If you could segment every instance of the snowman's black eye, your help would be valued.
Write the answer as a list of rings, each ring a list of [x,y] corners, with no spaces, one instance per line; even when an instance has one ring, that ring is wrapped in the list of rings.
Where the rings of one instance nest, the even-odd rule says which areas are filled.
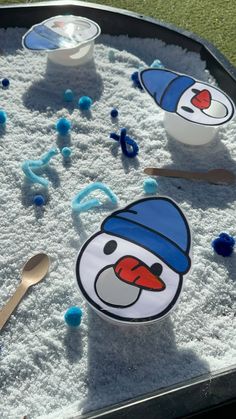
[[[194,111],[194,110],[186,106],[182,106],[181,108],[185,111],[191,113],[195,112]]]
[[[197,94],[201,91],[200,90],[196,89],[191,89],[193,93]]]
[[[154,275],[159,276],[160,276],[163,270],[163,268],[161,264],[159,263],[154,263],[150,268],[151,271]]]
[[[115,240],[111,240],[109,241],[105,244],[105,245],[103,250],[106,255],[110,255],[111,254],[116,250],[117,246],[117,242]]]

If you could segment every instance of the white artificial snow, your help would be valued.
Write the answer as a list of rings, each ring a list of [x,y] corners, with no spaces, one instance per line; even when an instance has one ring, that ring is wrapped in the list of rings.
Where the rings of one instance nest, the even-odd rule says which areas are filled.
[[[102,407],[195,377],[203,373],[229,367],[235,362],[236,346],[234,326],[236,263],[236,252],[229,259],[213,254],[210,242],[223,230],[236,237],[235,212],[236,188],[176,179],[158,178],[158,194],[172,197],[186,213],[193,231],[193,266],[177,309],[168,318],[149,326],[127,327],[115,326],[101,319],[86,305],[75,284],[74,265],[79,248],[91,234],[98,230],[103,219],[114,209],[109,204],[77,216],[71,213],[71,199],[85,186],[94,181],[103,181],[116,193],[120,201],[120,208],[143,195],[144,167],[151,166],[199,170],[222,167],[236,171],[235,120],[220,129],[217,139],[207,146],[191,148],[169,139],[162,125],[163,113],[147,94],[132,86],[129,75],[140,66],[150,65],[157,57],[169,68],[192,75],[202,80],[214,82],[197,53],[185,51],[176,46],[168,46],[157,40],[130,39],[126,37],[101,36],[95,48],[95,64],[78,69],[47,67],[46,54],[25,52],[21,47],[21,37],[26,30],[20,29],[0,30],[0,62],[1,76],[10,78],[10,88],[0,90],[0,105],[7,113],[8,118],[5,130],[0,130],[0,176],[1,182],[0,205],[0,308],[4,305],[19,284],[21,267],[30,256],[42,249],[51,256],[51,272],[42,282],[29,291],[1,333],[0,340],[0,419],[15,419],[25,415],[29,418],[67,418],[70,414],[81,413]],[[71,164],[65,164],[61,155],[55,156],[43,174],[49,179],[48,202],[44,209],[37,209],[30,204],[35,191],[40,191],[41,187],[31,186],[24,178],[20,164],[26,159],[37,159],[52,147],[70,144],[73,150]],[[120,127],[126,127],[129,136],[137,141],[141,150],[137,159],[125,159],[115,141],[109,139],[110,131],[118,132]],[[75,93],[76,99],[85,94],[93,98],[94,106],[90,113],[82,114],[77,106],[63,102],[63,91],[70,87]],[[81,306],[84,312],[81,327],[75,330],[67,328],[63,318],[65,310],[72,305]],[[73,126],[70,137],[64,141],[55,133],[54,124],[62,116],[71,119]],[[115,106],[120,112],[116,123],[110,119],[110,109]],[[107,55],[112,47],[115,59],[110,61]]]

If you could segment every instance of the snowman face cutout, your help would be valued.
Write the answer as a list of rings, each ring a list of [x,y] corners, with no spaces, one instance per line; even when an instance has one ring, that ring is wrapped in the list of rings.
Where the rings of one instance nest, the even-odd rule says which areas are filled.
[[[83,295],[92,306],[103,314],[109,317],[126,323],[139,322],[149,322],[164,316],[174,307],[181,293],[183,282],[183,275],[176,271],[160,257],[153,253],[149,248],[134,242],[132,240],[102,231],[100,231],[90,238],[84,245],[79,254],[76,265],[76,274],[78,285]],[[122,212],[123,211],[119,211],[119,216]]]
[[[200,82],[196,82],[182,94],[178,103],[176,113],[189,121],[204,125],[219,125],[223,124],[232,118],[234,111],[234,106],[230,99],[222,92],[216,88],[207,84]]]
[[[140,80],[143,87],[153,98],[158,106],[160,106],[163,110],[177,114],[190,122],[210,126],[217,126],[225,123],[235,116],[235,106],[229,97],[222,91],[208,84],[196,80],[189,76],[171,71],[166,69],[158,69],[150,68],[142,70],[139,74]]]

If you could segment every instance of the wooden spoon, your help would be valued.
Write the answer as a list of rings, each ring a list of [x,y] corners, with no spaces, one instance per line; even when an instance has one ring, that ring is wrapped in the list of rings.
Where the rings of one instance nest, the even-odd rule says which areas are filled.
[[[36,284],[43,279],[46,275],[48,271],[50,262],[49,257],[45,254],[41,253],[35,255],[27,261],[23,268],[22,273],[22,279],[14,294],[6,304],[0,312],[0,330],[1,330],[9,318],[12,313],[19,303],[25,294],[28,288]]]
[[[160,176],[179,178],[191,179],[196,180],[204,180],[210,183],[217,184],[231,184],[235,183],[236,177],[232,172],[225,169],[217,169],[211,170],[207,172],[193,172],[177,170],[164,169],[160,168],[144,168],[144,173],[149,175]]]

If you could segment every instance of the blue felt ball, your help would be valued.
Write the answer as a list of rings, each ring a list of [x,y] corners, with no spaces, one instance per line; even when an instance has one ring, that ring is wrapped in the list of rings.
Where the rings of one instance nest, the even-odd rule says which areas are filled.
[[[79,108],[82,110],[89,110],[93,102],[91,98],[87,96],[83,96],[79,99],[78,104]]]
[[[116,118],[118,115],[118,110],[114,108],[113,108],[110,113],[112,118]]]
[[[73,101],[74,97],[74,94],[72,90],[71,89],[67,89],[66,91],[65,89],[64,96],[64,100],[67,102],[69,102]]]
[[[138,71],[136,71],[132,73],[131,78],[135,87],[137,87],[141,90],[143,90],[143,88],[139,80]]]
[[[108,59],[112,62],[116,61],[115,60],[115,54],[114,50],[109,50],[108,53]]]
[[[5,111],[4,110],[0,110],[0,124],[5,124],[7,119],[7,116]]]
[[[71,124],[70,121],[69,121],[65,118],[61,118],[57,121],[56,126],[56,128],[59,134],[62,135],[66,135],[71,128]]]
[[[5,77],[2,81],[2,86],[4,87],[8,87],[10,83],[8,79],[6,78]]]
[[[82,316],[82,311],[79,307],[73,306],[66,311],[66,312],[64,316],[65,321],[69,327],[76,327],[80,325]]]
[[[216,253],[223,256],[224,257],[230,256],[232,254],[234,245],[235,245],[235,239],[231,236],[226,233],[221,233],[218,238],[214,239],[212,242],[212,246]]]
[[[45,200],[43,196],[41,195],[35,195],[33,201],[33,202],[36,206],[40,206],[45,205]]]
[[[150,194],[155,194],[157,192],[158,186],[157,181],[155,179],[151,178],[148,178],[144,180],[143,185],[145,193]]]
[[[72,152],[71,148],[69,147],[63,147],[61,151],[62,156],[65,158],[71,157],[70,156]]]

